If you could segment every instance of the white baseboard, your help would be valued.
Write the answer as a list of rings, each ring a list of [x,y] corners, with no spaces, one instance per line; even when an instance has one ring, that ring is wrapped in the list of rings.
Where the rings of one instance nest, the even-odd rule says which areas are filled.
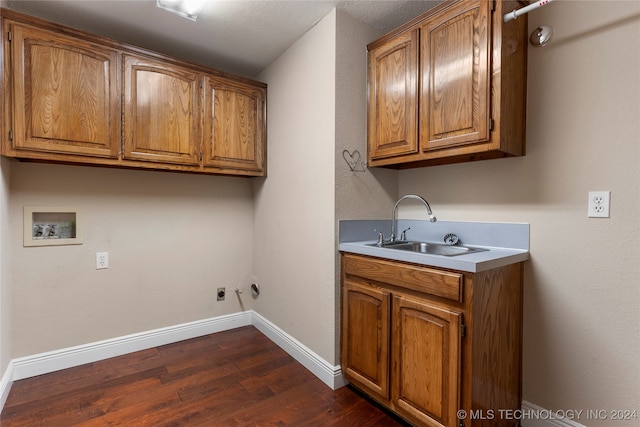
[[[0,381],[0,413],[4,405],[8,396],[10,390],[13,383],[13,366],[12,361],[10,361]]]
[[[257,313],[253,312],[252,320],[252,324],[266,336],[279,346],[327,385],[334,390],[348,384],[342,375],[341,367],[330,364],[294,338]]]
[[[281,329],[254,311],[252,310],[168,327],[82,345],[14,359],[10,361],[6,370],[0,381],[0,411],[3,407],[13,382],[19,380],[105,359],[205,335],[250,325],[254,326],[331,388],[335,389],[344,386],[346,382],[342,376],[340,366],[333,366]]]
[[[588,416],[584,411],[579,413],[578,412],[562,411],[557,412],[545,409],[528,401],[522,401],[522,412],[519,416],[522,427],[586,427],[574,420],[580,420],[584,419]]]
[[[13,381],[18,380],[105,359],[176,342],[251,324],[251,311],[237,313],[148,331],[92,343],[39,354],[15,359],[11,361],[13,365]]]

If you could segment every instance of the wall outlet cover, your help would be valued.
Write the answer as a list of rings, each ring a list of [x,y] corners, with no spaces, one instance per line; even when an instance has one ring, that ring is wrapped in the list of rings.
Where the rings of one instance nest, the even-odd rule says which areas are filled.
[[[109,268],[108,253],[109,252],[97,252],[96,255],[96,269],[105,269]]]
[[[610,191],[589,191],[588,210],[588,217],[593,218],[610,218]]]

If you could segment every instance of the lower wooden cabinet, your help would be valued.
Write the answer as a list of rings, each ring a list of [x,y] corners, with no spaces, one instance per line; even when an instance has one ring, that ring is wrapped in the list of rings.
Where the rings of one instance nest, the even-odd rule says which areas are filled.
[[[400,414],[414,420],[418,420],[425,425],[442,426],[457,425],[456,413],[460,404],[460,349],[462,313],[419,298],[398,293],[393,295],[392,308],[392,340],[391,353],[393,361],[391,375],[393,381],[391,399]]]
[[[390,396],[389,386],[390,304],[390,294],[388,290],[361,284],[355,282],[345,281],[343,286],[342,347],[342,363],[343,373],[369,392],[386,401]]]
[[[522,297],[522,262],[478,273],[457,272],[364,256],[342,253],[342,295],[341,362],[343,374],[351,384],[411,423],[421,426],[457,427],[474,425],[516,427],[517,419],[501,419],[500,415],[519,408],[521,399]],[[439,283],[450,290],[443,292],[433,285]],[[451,292],[457,280],[460,292]],[[467,415],[459,419],[461,409]]]

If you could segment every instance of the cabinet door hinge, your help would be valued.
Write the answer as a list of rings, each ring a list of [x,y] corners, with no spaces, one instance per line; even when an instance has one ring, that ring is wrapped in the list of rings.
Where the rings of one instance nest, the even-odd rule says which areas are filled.
[[[496,9],[496,1],[494,0],[492,1],[491,2],[490,8],[491,12],[494,12]]]
[[[202,162],[203,160],[203,154],[201,151],[199,154],[199,162]]]
[[[489,129],[490,131],[494,130],[494,124],[495,126],[494,120],[495,119],[491,118],[489,120]]]
[[[8,31],[8,41],[11,42],[12,40],[12,32],[10,31]]]
[[[13,131],[11,130],[10,129],[8,135],[9,141],[13,141]]]
[[[463,323],[461,323],[460,328],[460,333],[461,337],[465,337],[466,333],[466,325]]]

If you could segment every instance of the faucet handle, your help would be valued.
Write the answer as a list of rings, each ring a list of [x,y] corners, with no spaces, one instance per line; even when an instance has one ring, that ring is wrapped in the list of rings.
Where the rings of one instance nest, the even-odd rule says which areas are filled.
[[[410,227],[406,229],[401,232],[401,236],[400,239],[401,241],[405,241],[407,240],[406,236],[406,232],[412,228]]]

